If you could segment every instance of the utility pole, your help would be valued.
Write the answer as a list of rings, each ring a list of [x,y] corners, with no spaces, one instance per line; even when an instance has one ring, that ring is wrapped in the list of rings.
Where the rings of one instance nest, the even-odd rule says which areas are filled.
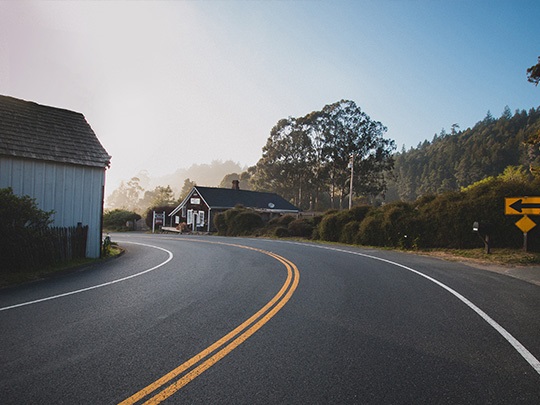
[[[352,202],[353,186],[354,166],[354,153],[351,153],[350,156],[349,167],[351,171],[350,176],[349,205],[349,211],[352,207]]]

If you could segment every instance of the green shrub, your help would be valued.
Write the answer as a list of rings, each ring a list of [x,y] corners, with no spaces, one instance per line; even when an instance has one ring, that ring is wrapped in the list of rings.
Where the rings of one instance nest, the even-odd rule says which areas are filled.
[[[288,231],[291,236],[308,238],[311,237],[314,228],[311,221],[307,219],[296,219],[288,224]]]
[[[290,236],[289,230],[287,228],[283,227],[280,226],[280,227],[275,228],[273,232],[274,236],[278,237],[279,238],[286,237]]]
[[[339,240],[341,243],[352,244],[356,243],[356,238],[361,222],[356,220],[354,221],[348,222],[343,228],[341,235]]]
[[[293,215],[287,214],[272,219],[268,222],[268,226],[272,227],[275,226],[281,226],[286,227],[297,218]]]
[[[50,241],[47,235],[48,227],[51,222],[50,216],[54,213],[40,210],[35,199],[28,196],[19,196],[14,194],[12,188],[2,188],[0,192],[0,269],[5,270],[25,270],[37,265],[45,266],[51,263],[54,257],[52,249],[37,249],[38,246],[48,246]]]
[[[363,220],[373,208],[374,207],[372,207],[368,205],[359,205],[361,206],[357,206],[350,208],[352,209],[348,211],[348,216],[349,216],[351,220],[359,221],[359,222],[363,221]]]
[[[341,241],[344,228],[347,223],[354,221],[361,222],[372,209],[370,206],[357,206],[359,207],[354,207],[350,210],[334,211],[336,210],[326,212],[318,225],[318,232],[320,239],[335,242]]]
[[[228,222],[228,229],[227,234],[230,236],[245,236],[253,234],[255,231],[263,226],[263,221],[260,215],[255,212],[250,210],[244,209],[232,217]]]
[[[226,236],[244,236],[256,234],[264,225],[262,218],[259,214],[252,210],[241,207],[237,207],[218,214],[214,218],[214,225],[215,225],[219,235]]]
[[[409,244],[409,240],[413,240],[417,238],[417,223],[415,220],[417,213],[411,204],[403,202],[396,202],[382,207],[382,212],[383,218],[381,231],[384,236],[386,245],[396,247],[405,247]]]
[[[227,225],[227,221],[226,217],[224,213],[219,213],[215,215],[213,220],[215,228],[217,229],[218,235],[222,236],[226,236],[227,234],[228,227]]]
[[[379,211],[375,211],[364,219],[360,224],[356,238],[356,243],[363,245],[378,246],[385,246],[385,235],[381,232],[383,227],[383,217]]]
[[[316,215],[318,216],[314,216],[311,220],[313,227],[316,228],[318,227],[324,216],[325,215]]]
[[[119,209],[115,209],[111,211],[105,211],[103,218],[103,225],[105,229],[113,231],[122,231],[129,230],[127,223],[128,221],[133,222],[142,219],[140,215],[134,212],[126,210]]]
[[[17,231],[23,229],[45,229],[52,221],[50,218],[54,211],[47,212],[39,209],[36,200],[26,195],[20,196],[14,194],[11,187],[0,189],[0,230],[3,233]]]
[[[340,230],[338,218],[339,213],[333,213],[324,216],[320,223],[318,228],[319,232],[319,236],[321,240],[337,242],[340,236]]]

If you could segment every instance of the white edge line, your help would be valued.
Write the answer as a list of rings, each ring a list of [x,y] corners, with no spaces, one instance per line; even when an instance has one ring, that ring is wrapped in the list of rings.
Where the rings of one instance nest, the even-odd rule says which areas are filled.
[[[127,243],[139,245],[153,248],[161,250],[168,253],[169,257],[163,262],[151,268],[135,274],[111,281],[97,285],[73,291],[44,298],[35,300],[0,308],[0,312],[20,307],[34,304],[55,299],[80,293],[114,284],[125,281],[129,279],[137,277],[149,272],[153,271],[161,267],[166,264],[173,259],[174,255],[170,251],[160,247],[136,242],[132,242],[122,241],[122,243]]]
[[[282,243],[288,243],[335,251],[345,253],[361,256],[385,262],[397,266],[414,273],[436,284],[451,293],[475,312],[500,334],[503,338],[509,342],[514,348],[531,366],[540,375],[540,361],[527,349],[511,334],[503,327],[482,310],[469,300],[459,293],[450,287],[435,279],[416,270],[396,262],[363,253],[323,246],[308,244],[304,244],[297,242],[284,242]]]

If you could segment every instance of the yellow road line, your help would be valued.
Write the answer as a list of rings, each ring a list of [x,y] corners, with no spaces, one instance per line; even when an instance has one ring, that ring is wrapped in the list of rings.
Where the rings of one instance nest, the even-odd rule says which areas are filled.
[[[260,252],[274,258],[284,264],[287,270],[287,278],[280,290],[272,299],[251,317],[226,335],[181,365],[125,400],[118,405],[131,405],[141,400],[182,374],[184,372],[202,361],[198,366],[148,400],[143,404],[157,404],[169,397],[193,380],[228,354],[251,336],[265,324],[289,301],[299,282],[299,271],[295,264],[274,253],[246,246],[211,241],[197,241],[201,242],[219,244],[243,248]],[[233,339],[233,341],[206,360],[204,359]]]

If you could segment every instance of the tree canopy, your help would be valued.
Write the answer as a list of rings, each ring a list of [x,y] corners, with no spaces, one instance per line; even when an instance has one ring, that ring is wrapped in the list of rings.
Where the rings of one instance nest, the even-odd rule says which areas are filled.
[[[131,211],[143,214],[152,206],[175,205],[177,201],[174,196],[174,192],[170,186],[158,186],[151,190],[145,190],[141,185],[141,180],[137,177],[132,177],[127,183],[121,182],[120,186],[111,193],[107,200],[107,206],[111,209],[115,209]]]
[[[540,165],[540,152],[534,141],[540,129],[540,107],[528,110],[516,110],[513,115],[507,106],[499,119],[495,119],[489,111],[485,119],[479,122],[472,128],[459,132],[456,126],[450,134],[443,130],[434,136],[432,142],[426,141],[407,151],[403,150],[395,155],[394,179],[389,182],[387,200],[413,201],[422,195],[442,193],[446,191],[457,191],[487,177],[500,175],[508,166],[521,166],[532,169]]]
[[[527,69],[527,77],[529,82],[533,83],[537,86],[540,81],[540,55],[538,58],[538,64],[534,65]]]
[[[355,155],[354,164],[353,192],[357,195],[373,197],[383,192],[386,188],[387,176],[393,166],[392,152],[395,148],[394,141],[383,138],[386,128],[379,122],[373,120],[352,101],[342,100],[326,106],[320,111],[315,111],[301,118],[289,117],[281,120],[272,128],[261,158],[256,165],[249,170],[253,187],[258,190],[273,191],[291,200],[300,208],[320,208],[326,198],[332,207],[337,206],[341,207],[344,199],[349,193],[350,166],[348,166],[351,155]]]

